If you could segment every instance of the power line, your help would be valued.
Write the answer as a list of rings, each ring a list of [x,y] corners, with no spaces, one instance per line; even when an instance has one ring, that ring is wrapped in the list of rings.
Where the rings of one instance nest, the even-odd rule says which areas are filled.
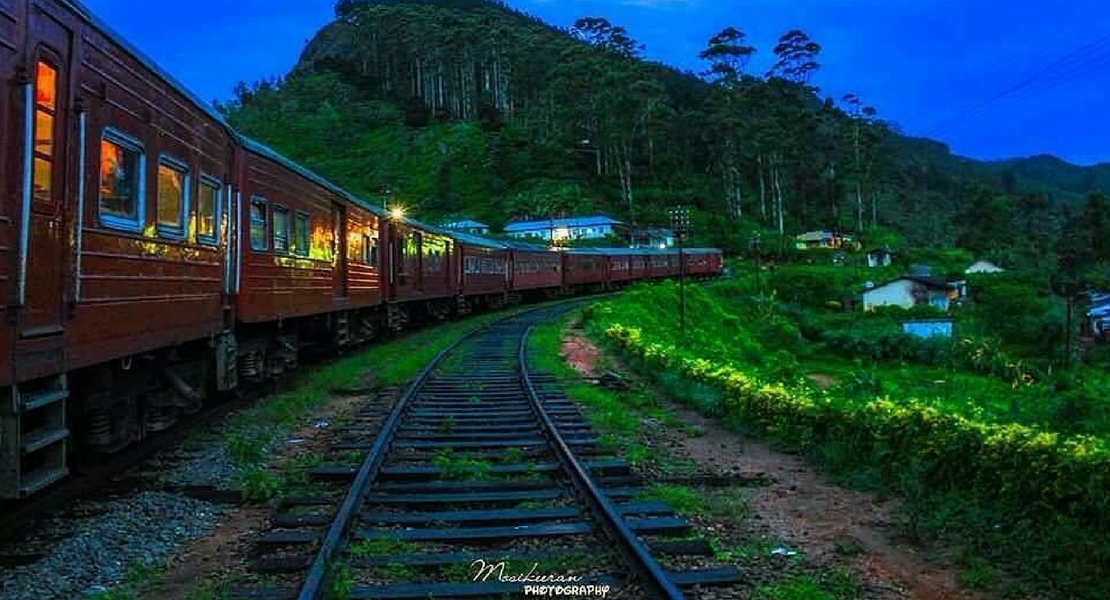
[[[1102,65],[1102,59],[1109,58],[1110,54],[1096,56],[1092,62],[1091,52],[1096,52],[1103,47],[1110,47],[1110,34],[1106,34],[1091,42],[1072,51],[1017,83],[999,92],[994,95],[930,128],[924,135],[931,136],[970,116],[979,114],[992,105],[1030,87],[1043,82],[1041,78],[1055,70],[1065,68],[1071,70],[1079,68],[1081,72],[1092,64]],[[1078,59],[1079,63],[1069,64]]]

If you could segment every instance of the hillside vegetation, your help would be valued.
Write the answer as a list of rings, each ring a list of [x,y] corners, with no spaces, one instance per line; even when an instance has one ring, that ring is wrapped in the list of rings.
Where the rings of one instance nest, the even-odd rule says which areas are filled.
[[[695,241],[745,252],[751,231],[762,230],[765,250],[783,249],[798,231],[821,228],[863,232],[873,239],[909,248],[956,244],[1010,263],[1046,268],[1068,223],[1088,228],[1080,204],[1090,190],[1107,182],[1110,167],[1084,169],[1044,157],[988,164],[952,156],[944,144],[899,136],[897,127],[859,97],[824,98],[818,87],[822,46],[800,30],[787,31],[775,48],[753,48],[740,28],[726,27],[705,43],[703,74],[685,73],[645,60],[632,32],[598,17],[585,17],[565,31],[490,0],[342,0],[336,7],[337,18],[308,44],[297,67],[287,77],[240,86],[221,108],[233,125],[368,198],[403,203],[427,218],[469,215],[497,226],[509,219],[602,211],[639,225],[666,225],[668,208],[680,203],[693,205]],[[777,60],[768,74],[748,73],[746,66],[755,52],[772,52]]]
[[[794,290],[828,276],[820,270],[787,266],[756,295],[752,279],[728,281],[688,288],[688,329],[684,339],[674,309],[678,292],[676,283],[640,287],[591,308],[587,324],[593,336],[620,350],[643,374],[657,379],[673,396],[746,432],[756,433],[809,456],[827,470],[858,486],[897,493],[901,498],[900,533],[917,542],[941,540],[960,549],[958,561],[976,576],[976,585],[1000,586],[1006,597],[1105,599],[1110,591],[1105,575],[1110,567],[1110,503],[1105,492],[1110,483],[1110,380],[1103,364],[1056,371],[1030,347],[1023,323],[999,330],[999,312],[1015,301],[1006,294],[1016,283],[1005,279],[979,282],[979,306],[958,315],[953,340],[922,340],[902,335],[898,323],[911,315],[903,311],[867,315],[837,311],[819,305],[828,294],[814,288],[803,302],[782,301]],[[1053,309],[1033,299],[1024,315],[1035,318]],[[990,570],[989,564],[1008,566],[1004,577]]]

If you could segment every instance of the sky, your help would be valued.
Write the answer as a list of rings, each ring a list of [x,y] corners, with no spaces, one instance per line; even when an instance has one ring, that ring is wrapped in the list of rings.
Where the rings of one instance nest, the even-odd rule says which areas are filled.
[[[790,29],[800,28],[822,45],[821,68],[813,80],[824,95],[838,99],[851,91],[879,110],[879,117],[896,123],[908,135],[929,137],[944,142],[957,154],[987,160],[1049,153],[1081,165],[1110,161],[1110,4],[1100,0],[508,0],[511,5],[561,27],[583,16],[604,16],[646,46],[645,57],[685,70],[700,71],[706,66],[697,57],[709,37],[729,24],[743,30],[758,52],[748,71],[760,75],[771,65],[776,38]],[[203,99],[228,99],[236,83],[285,74],[296,62],[307,41],[333,18],[334,0],[202,0],[138,3],[133,0],[82,0],[91,11]]]

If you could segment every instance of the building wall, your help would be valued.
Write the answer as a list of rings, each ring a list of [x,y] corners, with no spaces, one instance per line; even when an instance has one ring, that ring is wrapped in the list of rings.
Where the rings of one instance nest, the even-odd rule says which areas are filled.
[[[907,321],[902,324],[902,328],[903,332],[909,335],[920,338],[940,337],[951,338],[953,333],[953,325],[952,321]]]
[[[866,291],[863,295],[865,311],[869,311],[881,306],[897,306],[907,309],[911,308],[917,304],[915,290],[924,289],[927,303],[943,310],[947,310],[949,305],[949,299],[945,291],[925,288],[920,284],[910,280],[900,280]]]
[[[965,272],[970,274],[975,273],[997,273],[1005,271],[1001,268],[988,261],[978,261],[970,266]]]

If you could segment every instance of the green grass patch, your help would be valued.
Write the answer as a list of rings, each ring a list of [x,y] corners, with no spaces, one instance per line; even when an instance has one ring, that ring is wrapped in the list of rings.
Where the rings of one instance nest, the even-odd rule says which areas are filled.
[[[760,587],[752,598],[758,600],[853,600],[859,597],[861,588],[857,581],[842,570],[834,569],[815,575],[802,575],[791,577],[771,585]]]
[[[776,301],[752,299],[727,283],[689,288],[694,346],[677,346],[674,323],[664,317],[674,285],[640,287],[587,310],[590,334],[621,350],[633,368],[673,389],[677,398],[743,431],[756,434],[816,458],[820,465],[855,485],[904,497],[904,528],[914,539],[974,545],[974,555],[1009,567],[1014,576],[1060,598],[1110,598],[1110,581],[1104,576],[1110,563],[1110,495],[1110,452],[1105,437],[1068,435],[1014,422],[1030,418],[1039,408],[1029,408],[1031,389],[1051,395],[1052,389],[1020,382],[1005,383],[1009,366],[993,375],[905,362],[883,362],[863,371],[846,368],[804,339]],[[990,587],[998,578],[982,564],[965,566],[965,584]],[[838,381],[832,389],[820,389],[808,380],[807,360]],[[960,392],[914,397],[923,386],[942,389],[962,386]],[[988,370],[1000,354],[982,347],[983,368]],[[711,388],[690,393],[687,381]],[[1107,398],[1091,398],[1086,406],[1106,405]],[[916,387],[900,386],[911,379]]]

